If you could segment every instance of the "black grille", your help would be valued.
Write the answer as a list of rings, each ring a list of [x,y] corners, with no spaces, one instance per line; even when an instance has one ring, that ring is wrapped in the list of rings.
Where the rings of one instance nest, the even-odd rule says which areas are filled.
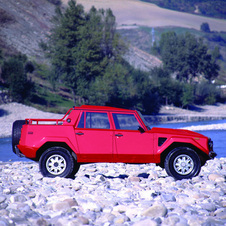
[[[158,146],[162,146],[167,139],[168,138],[160,137],[158,139]]]

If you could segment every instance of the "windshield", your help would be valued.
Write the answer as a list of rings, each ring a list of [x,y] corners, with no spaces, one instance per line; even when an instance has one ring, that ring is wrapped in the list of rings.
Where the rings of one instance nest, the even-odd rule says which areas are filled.
[[[137,111],[139,115],[144,123],[148,130],[152,130],[151,129],[144,117],[141,113],[142,112]]]

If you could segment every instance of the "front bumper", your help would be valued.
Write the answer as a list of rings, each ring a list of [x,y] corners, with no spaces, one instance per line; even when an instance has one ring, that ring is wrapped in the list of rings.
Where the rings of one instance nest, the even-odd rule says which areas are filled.
[[[216,157],[217,155],[213,150],[213,141],[209,138],[208,142],[209,152],[209,158],[212,159]]]
[[[217,155],[212,149],[209,153],[209,157],[210,159],[214,159]]]

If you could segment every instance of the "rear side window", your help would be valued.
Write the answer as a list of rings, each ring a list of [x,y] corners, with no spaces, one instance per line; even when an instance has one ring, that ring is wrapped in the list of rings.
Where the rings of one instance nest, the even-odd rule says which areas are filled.
[[[112,113],[116,129],[127,130],[137,130],[140,125],[136,118],[133,114],[122,114]]]
[[[78,125],[77,128],[87,128],[104,129],[110,129],[110,125],[107,113],[103,113],[89,112],[84,113],[84,111],[81,117]]]

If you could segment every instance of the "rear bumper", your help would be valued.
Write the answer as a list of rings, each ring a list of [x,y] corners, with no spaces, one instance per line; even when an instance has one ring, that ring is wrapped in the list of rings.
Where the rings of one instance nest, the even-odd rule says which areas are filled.
[[[18,147],[16,145],[15,147],[14,151],[15,149],[14,153],[19,157],[25,157],[20,151]]]

